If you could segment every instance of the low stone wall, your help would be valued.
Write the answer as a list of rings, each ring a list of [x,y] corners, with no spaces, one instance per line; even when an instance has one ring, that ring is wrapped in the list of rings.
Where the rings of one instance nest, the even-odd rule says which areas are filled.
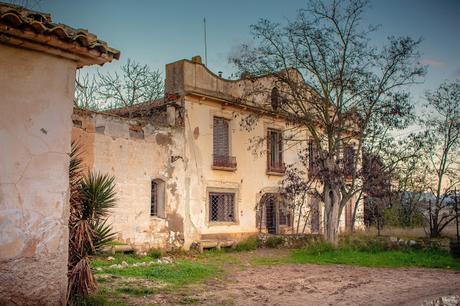
[[[319,234],[306,234],[298,235],[294,234],[284,235],[274,235],[262,233],[258,235],[258,247],[277,248],[303,248],[318,242],[323,241],[323,236]]]
[[[388,237],[378,237],[376,238],[386,241],[390,248],[393,247],[406,247],[413,249],[419,249],[426,250],[433,249],[442,250],[450,252],[450,238],[420,238],[408,239],[392,236]]]
[[[409,239],[392,236],[369,237],[355,236],[345,236],[341,238],[343,243],[352,245],[358,248],[362,245],[362,247],[369,247],[369,243],[372,241],[378,244],[383,249],[411,249],[430,250],[435,249],[450,252],[451,248],[450,238],[419,238]],[[324,241],[323,236],[319,234],[307,234],[297,235],[293,234],[287,235],[274,235],[262,233],[258,235],[258,247],[277,248],[303,248],[318,242]]]

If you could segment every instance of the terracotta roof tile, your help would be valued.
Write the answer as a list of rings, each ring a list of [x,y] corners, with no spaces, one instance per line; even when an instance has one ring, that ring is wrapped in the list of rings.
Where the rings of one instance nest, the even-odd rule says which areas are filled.
[[[87,58],[81,62],[81,65],[92,64],[96,63],[101,64],[111,61],[113,59],[119,59],[120,55],[119,51],[108,46],[106,42],[99,39],[93,34],[84,29],[76,29],[64,24],[54,23],[51,18],[50,14],[34,11],[15,5],[0,2],[0,34],[4,35],[0,38],[0,42],[8,43],[8,37],[23,39],[39,44],[46,45],[85,57]]]

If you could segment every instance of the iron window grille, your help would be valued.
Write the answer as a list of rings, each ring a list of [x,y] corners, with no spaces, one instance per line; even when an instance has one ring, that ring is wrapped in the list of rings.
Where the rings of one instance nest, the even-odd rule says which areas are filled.
[[[235,215],[235,193],[222,193],[210,192],[209,195],[209,222],[236,222]]]
[[[158,214],[158,183],[154,181],[152,181],[151,184],[151,200],[150,215],[153,216],[157,216]]]

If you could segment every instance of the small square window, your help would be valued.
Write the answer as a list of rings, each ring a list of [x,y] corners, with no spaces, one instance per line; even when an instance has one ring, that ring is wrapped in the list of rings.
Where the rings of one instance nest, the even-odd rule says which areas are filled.
[[[236,222],[235,213],[235,193],[222,193],[210,192],[209,195],[209,222]]]

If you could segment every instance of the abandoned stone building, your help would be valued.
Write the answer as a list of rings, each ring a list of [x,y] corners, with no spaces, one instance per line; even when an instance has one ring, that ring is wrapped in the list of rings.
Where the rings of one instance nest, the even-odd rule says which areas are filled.
[[[294,220],[293,215],[279,199],[280,185],[287,164],[297,163],[297,147],[283,148],[283,131],[287,126],[287,122],[273,111],[260,106],[234,102],[243,95],[244,80],[226,80],[214,74],[203,65],[199,56],[190,60],[182,60],[166,65],[165,95],[163,99],[105,113],[99,113],[75,109],[73,116],[73,139],[79,142],[84,151],[84,158],[87,168],[115,176],[117,196],[117,204],[111,217],[113,228],[118,234],[118,240],[126,243],[137,249],[162,248],[189,248],[192,244],[207,241],[234,242],[262,231],[274,234],[291,232]],[[307,228],[308,232],[321,232],[322,217],[321,204],[313,201],[320,209],[318,213],[312,214]],[[259,113],[258,123],[249,131],[241,128],[241,118],[255,112]],[[263,149],[258,155],[248,149],[252,140],[265,135]],[[342,229],[351,222],[351,205],[345,209],[341,223]],[[261,83],[271,76],[260,78]]]

